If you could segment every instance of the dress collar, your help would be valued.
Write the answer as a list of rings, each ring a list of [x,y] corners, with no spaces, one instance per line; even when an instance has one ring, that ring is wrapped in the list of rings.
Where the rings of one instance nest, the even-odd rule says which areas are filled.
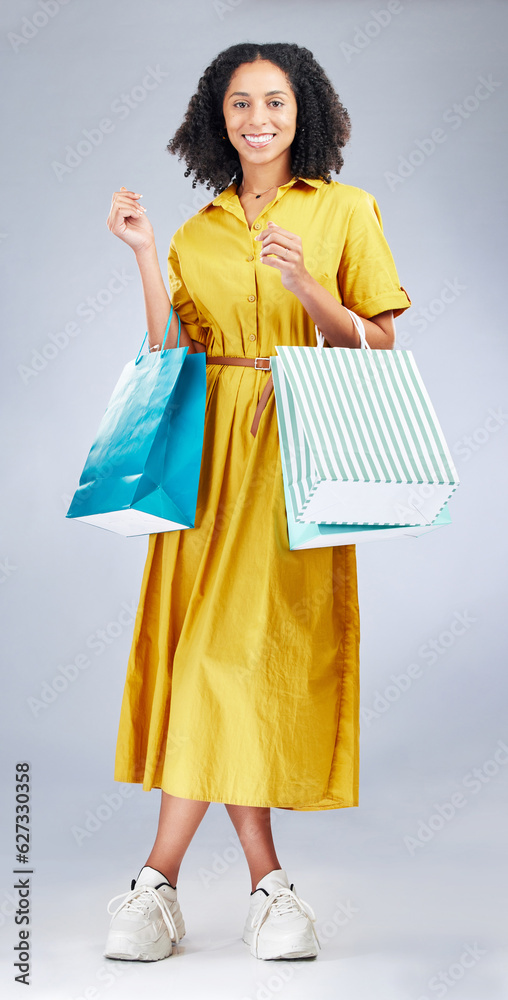
[[[232,183],[214,199],[203,206],[198,210],[198,214],[207,210],[211,207],[223,205],[231,201],[236,197],[237,183]],[[294,176],[287,182],[279,187],[279,191],[284,190],[292,186],[298,181],[300,181],[312,187],[317,188],[326,182],[320,178],[310,178]]]

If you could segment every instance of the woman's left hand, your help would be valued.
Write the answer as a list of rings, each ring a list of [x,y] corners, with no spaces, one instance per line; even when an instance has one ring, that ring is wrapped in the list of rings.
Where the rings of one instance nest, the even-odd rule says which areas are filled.
[[[287,289],[297,294],[311,276],[307,270],[304,263],[301,237],[284,229],[273,222],[267,222],[267,228],[258,234],[255,239],[263,242],[260,254],[260,260],[265,264],[280,269],[282,283]]]

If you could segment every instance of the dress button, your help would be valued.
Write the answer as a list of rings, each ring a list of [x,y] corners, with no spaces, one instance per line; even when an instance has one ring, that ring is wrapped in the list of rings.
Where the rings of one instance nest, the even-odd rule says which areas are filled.
[[[255,301],[255,296],[253,295],[249,295],[248,297],[248,301],[251,302]]]
[[[247,261],[251,261],[254,260],[254,255],[252,254],[247,257]]]
[[[254,229],[259,230],[261,227],[261,223],[257,222],[256,222],[253,227]]]
[[[249,340],[251,341],[255,341],[256,339],[256,335],[254,334],[250,334],[249,336]]]

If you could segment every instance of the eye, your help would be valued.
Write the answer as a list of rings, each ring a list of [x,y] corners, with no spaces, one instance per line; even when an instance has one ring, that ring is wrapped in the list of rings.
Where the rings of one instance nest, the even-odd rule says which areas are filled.
[[[275,99],[268,103],[273,104],[274,104],[278,106],[283,106],[283,102],[277,99]],[[244,106],[248,103],[245,101],[238,101],[234,103],[234,107]]]

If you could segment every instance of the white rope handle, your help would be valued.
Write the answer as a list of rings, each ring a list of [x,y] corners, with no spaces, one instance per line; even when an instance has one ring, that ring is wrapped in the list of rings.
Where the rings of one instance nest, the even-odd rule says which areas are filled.
[[[362,349],[372,349],[366,340],[365,328],[362,319],[355,313],[351,310],[347,309],[360,336],[361,346]]]
[[[366,340],[365,328],[362,319],[355,313],[351,310],[347,309],[360,336],[361,348],[364,349],[373,350],[372,349]],[[323,349],[325,337],[318,329],[316,324],[315,327],[317,348]]]
[[[317,325],[315,325],[316,339],[316,346],[321,350],[324,346],[324,342],[325,338],[323,334],[318,330]]]

